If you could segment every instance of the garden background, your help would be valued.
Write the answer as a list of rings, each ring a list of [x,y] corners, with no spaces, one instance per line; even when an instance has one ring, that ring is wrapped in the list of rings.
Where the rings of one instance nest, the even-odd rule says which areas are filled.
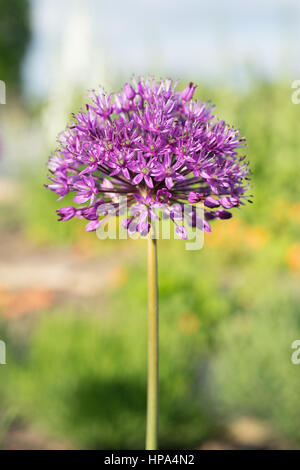
[[[0,104],[0,337],[7,345],[7,365],[0,365],[0,446],[5,449],[30,448],[94,448],[115,449],[144,448],[146,392],[146,272],[145,241],[99,240],[94,233],[86,234],[80,220],[57,224],[55,195],[45,190],[47,157],[55,148],[56,135],[70,119],[70,114],[86,102],[87,90],[103,84],[108,91],[118,89],[133,73],[178,78],[182,89],[190,79],[199,84],[196,95],[216,104],[216,114],[240,129],[248,142],[247,152],[252,171],[254,203],[234,212],[234,219],[213,223],[213,232],[206,235],[203,250],[187,252],[183,241],[159,241],[160,323],[161,368],[160,373],[160,448],[300,448],[300,367],[291,363],[292,342],[300,338],[300,105],[292,103],[292,82],[300,78],[299,63],[300,8],[298,1],[273,1],[221,2],[133,0],[112,2],[74,0],[0,1],[0,79],[6,83],[6,104]]]

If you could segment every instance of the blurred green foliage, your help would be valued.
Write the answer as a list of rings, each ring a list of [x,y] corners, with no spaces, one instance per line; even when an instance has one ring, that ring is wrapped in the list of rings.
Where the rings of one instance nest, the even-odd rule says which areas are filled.
[[[58,311],[50,312],[39,320],[31,338],[28,352],[21,361],[11,360],[7,373],[8,390],[18,389],[18,397],[7,397],[8,402],[17,403],[19,414],[48,428],[53,434],[70,439],[77,446],[92,448],[143,448],[144,442],[146,394],[147,317],[146,312],[147,297],[144,262],[132,265],[128,283],[117,290],[99,310],[98,315],[92,315],[89,311],[78,312]],[[213,426],[209,419],[209,414],[205,408],[205,374],[209,342],[208,338],[216,321],[227,314],[228,308],[223,298],[215,296],[208,281],[202,284],[202,289],[197,289],[197,280],[185,271],[178,275],[162,276],[160,293],[161,301],[160,342],[161,346],[160,389],[160,445],[167,448],[195,446],[212,432]],[[204,308],[201,321],[198,312]]]
[[[300,338],[300,293],[296,285],[283,289],[282,285],[286,280],[282,279],[258,291],[256,297],[248,311],[233,318],[227,324],[222,325],[218,334],[220,338],[219,349],[212,366],[213,373],[212,388],[214,392],[215,404],[218,414],[224,418],[243,415],[256,416],[268,420],[278,432],[289,438],[290,442],[300,445],[300,432],[298,424],[300,413],[299,398],[300,376],[299,366],[292,363],[291,358],[294,351],[291,346],[294,340]]]
[[[30,38],[29,15],[29,0],[0,0],[0,67],[1,75],[0,79],[4,81],[7,85],[8,89],[14,89],[20,86],[20,77],[22,61],[28,43]]]
[[[196,95],[208,98],[217,105],[216,115],[241,129],[248,142],[247,154],[252,168],[254,203],[236,211],[232,220],[214,223],[212,234],[206,235],[203,249],[196,252],[185,251],[183,241],[159,241],[160,325],[161,357],[161,417],[160,442],[162,447],[195,447],[214,432],[219,423],[238,415],[252,414],[267,419],[284,435],[300,446],[298,391],[300,387],[300,368],[291,364],[291,342],[300,338],[299,282],[300,278],[300,188],[299,183],[300,107],[292,104],[289,82],[267,83],[258,80],[251,89],[240,93],[220,88],[199,87]],[[118,289],[111,287],[98,301],[94,310],[56,309],[39,316],[22,354],[12,347],[9,367],[2,368],[5,385],[1,393],[10,415],[22,417],[39,424],[57,436],[65,438],[77,447],[142,448],[144,440],[146,392],[146,274],[143,242],[126,242],[132,255],[126,282]],[[96,255],[109,250],[117,256],[121,241],[99,241],[94,234],[85,234],[82,221],[57,223],[55,210],[71,201],[57,203],[55,195],[41,188],[46,179],[44,170],[23,179],[24,195],[18,209],[22,215],[22,229],[29,240],[48,245],[77,243],[83,240],[90,240],[92,252]]]

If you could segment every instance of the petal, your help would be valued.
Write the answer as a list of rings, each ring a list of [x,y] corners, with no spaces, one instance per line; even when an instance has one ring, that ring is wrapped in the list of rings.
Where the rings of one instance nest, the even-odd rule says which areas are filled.
[[[220,205],[220,204],[217,200],[210,196],[205,199],[204,204],[207,207],[212,208],[219,207]]]
[[[205,220],[203,222],[203,231],[208,233],[212,232],[212,230],[209,223]]]
[[[127,168],[123,168],[122,171],[122,173],[125,177],[126,178],[129,180],[130,180],[130,176],[129,172]]]
[[[100,225],[101,221],[97,220],[89,222],[86,226],[85,229],[86,232],[93,231],[97,230]]]
[[[66,206],[66,207],[59,209],[56,211],[59,217],[59,220],[62,221],[66,221],[71,219],[75,216],[76,212],[76,209],[72,206]]]
[[[136,94],[135,91],[131,85],[127,83],[125,83],[124,88],[124,92],[128,100],[133,100]]]
[[[147,222],[142,222],[144,223],[139,223],[137,226],[137,230],[142,236],[146,236],[149,232],[150,228],[150,224]]]
[[[110,176],[114,176],[118,174],[119,174],[120,170],[120,168],[118,167],[116,167],[115,170],[113,170],[110,174]]]
[[[103,181],[103,182],[100,187],[102,189],[110,189],[114,188],[114,186],[110,180],[106,178]]]
[[[149,211],[145,210],[144,211],[143,210],[139,216],[139,222],[138,222],[139,224],[145,222],[148,218],[148,212]]]
[[[215,212],[217,218],[222,219],[230,219],[232,216],[233,215],[229,212],[225,210],[220,209]]]
[[[164,162],[167,167],[170,167],[172,159],[171,160],[171,155],[168,153],[165,155]]]
[[[73,201],[79,204],[82,204],[88,201],[89,201],[90,197],[86,195],[82,194],[82,195],[79,194],[75,196],[73,200],[75,200]]]
[[[166,187],[169,189],[171,189],[173,185],[173,181],[172,177],[169,177],[165,178]]]
[[[152,178],[146,175],[145,174],[144,179],[145,181],[147,186],[150,188],[153,188],[154,187],[153,184]]]
[[[132,183],[136,185],[140,183],[141,182],[143,178],[143,174],[139,173],[141,174],[138,174],[133,178]]]
[[[129,236],[130,235],[134,235],[137,231],[137,225],[138,225],[136,221],[134,220],[129,224],[128,229]]]
[[[228,209],[232,208],[235,204],[231,199],[230,197],[221,197],[220,200],[221,205],[226,209]]]
[[[201,196],[200,194],[193,191],[191,191],[188,196],[188,201],[191,203],[197,203],[201,200]]]
[[[123,219],[121,223],[121,224],[124,229],[128,229],[129,226],[133,219],[133,217],[128,217],[130,218]]]

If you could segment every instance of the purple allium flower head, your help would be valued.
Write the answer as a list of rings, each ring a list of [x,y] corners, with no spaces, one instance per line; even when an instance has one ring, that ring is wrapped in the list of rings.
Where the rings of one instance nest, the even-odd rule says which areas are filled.
[[[192,100],[196,87],[191,83],[181,92],[176,90],[176,85],[170,80],[158,81],[149,78],[124,84],[122,92],[108,95],[102,91],[92,94],[92,103],[73,117],[74,121],[60,137],[58,149],[49,160],[50,183],[46,186],[61,198],[72,192],[75,206],[68,206],[58,210],[59,220],[68,220],[74,217],[84,218],[88,221],[86,231],[96,230],[109,212],[108,206],[116,208],[114,215],[120,215],[122,211],[118,206],[120,196],[126,196],[129,209],[129,217],[121,223],[131,232],[148,233],[155,208],[163,207],[165,216],[170,217],[177,226],[176,233],[186,239],[186,231],[179,213],[185,204],[200,205],[204,211],[204,220],[199,218],[194,209],[189,217],[189,224],[205,231],[211,231],[209,220],[230,218],[232,214],[228,210],[243,204],[247,197],[249,174],[248,163],[238,153],[239,149],[245,146],[245,139],[240,136],[237,130],[216,119],[211,105]]]

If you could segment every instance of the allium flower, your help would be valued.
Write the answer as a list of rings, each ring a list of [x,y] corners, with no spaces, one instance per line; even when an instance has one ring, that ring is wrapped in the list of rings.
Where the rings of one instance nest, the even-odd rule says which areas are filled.
[[[245,139],[240,136],[237,130],[216,119],[211,105],[192,100],[196,87],[191,83],[181,92],[176,90],[176,85],[170,80],[157,82],[150,79],[125,84],[122,93],[107,95],[102,91],[92,94],[92,103],[74,116],[74,121],[60,137],[58,149],[49,161],[50,182],[47,187],[59,196],[59,201],[71,192],[75,205],[69,205],[58,210],[59,220],[67,221],[75,217],[87,219],[86,231],[95,231],[107,217],[125,215],[122,224],[130,235],[138,233],[144,236],[148,234],[147,252],[148,268],[148,381],[146,450],[157,450],[158,430],[158,367],[159,361],[158,314],[157,240],[151,225],[158,217],[157,210],[161,210],[163,218],[168,218],[174,222],[178,238],[187,239],[186,223],[190,226],[206,232],[212,231],[208,222],[216,218],[227,219],[231,217],[231,209],[242,205],[247,198],[249,172],[245,157],[238,154],[239,149],[245,146]],[[201,213],[196,209],[201,206]]]
[[[47,187],[62,198],[70,192],[74,194],[74,207],[70,206],[58,210],[59,220],[68,220],[75,216],[88,220],[86,231],[96,230],[109,212],[102,209],[110,203],[115,208],[119,196],[127,196],[130,217],[122,224],[129,230],[145,234],[149,231],[154,208],[161,207],[177,226],[178,236],[185,237],[184,220],[172,216],[171,206],[175,204],[182,208],[184,204],[197,204],[204,208],[204,219],[200,224],[196,217],[189,217],[188,224],[210,232],[209,220],[231,218],[230,210],[243,204],[247,196],[249,170],[244,156],[238,156],[238,150],[245,145],[245,139],[240,136],[237,130],[216,119],[211,105],[192,100],[196,87],[191,82],[183,92],[175,91],[176,85],[170,80],[157,82],[150,78],[130,84],[126,83],[122,92],[108,95],[101,90],[98,94],[93,92],[91,104],[86,105],[86,111],[81,110],[77,115],[73,115],[74,121],[59,138],[59,147],[49,161],[50,182]]]

